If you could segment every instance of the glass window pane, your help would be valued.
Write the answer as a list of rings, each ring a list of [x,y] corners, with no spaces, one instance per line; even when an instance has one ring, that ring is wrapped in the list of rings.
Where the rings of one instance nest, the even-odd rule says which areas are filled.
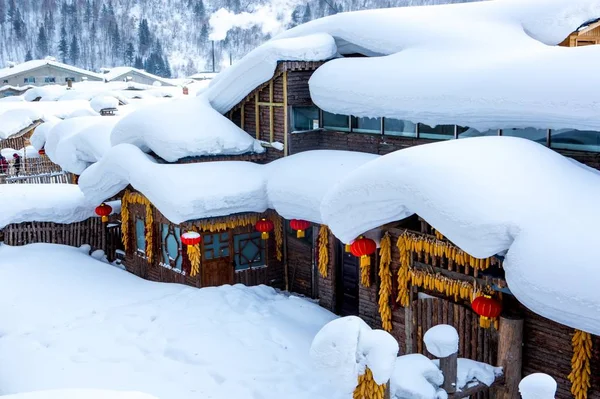
[[[140,219],[141,218],[136,218],[135,224],[136,234],[136,242],[137,250],[143,252],[145,252],[145,225],[144,220]]]
[[[384,118],[384,134],[387,135],[395,136],[416,137],[416,124],[411,122],[393,118]]]
[[[293,107],[293,131],[306,131],[319,129],[319,109],[313,106],[311,107]]]
[[[519,137],[529,139],[540,143],[545,145],[547,141],[547,129],[536,129],[532,128],[518,129],[510,129],[502,129],[502,135],[504,136]]]
[[[560,130],[551,130],[551,147],[559,149],[577,150],[595,152],[600,152],[600,132],[596,131],[582,131],[571,129],[562,129]]]
[[[325,129],[341,131],[350,131],[349,124],[349,117],[346,115],[335,114],[323,111],[323,124]]]
[[[234,246],[235,254],[236,270],[243,270],[252,267],[264,266],[265,262],[265,251],[263,241],[259,232],[254,232],[252,233],[239,234],[234,236]]]
[[[374,133],[381,134],[381,118],[359,117],[361,118],[353,118],[353,131],[361,133]]]
[[[461,138],[475,137],[488,136],[495,136],[499,135],[499,130],[497,129],[488,130],[482,131],[469,127],[457,126],[458,137]]]
[[[218,258],[222,257],[226,257],[230,256],[229,249],[229,233],[222,233],[218,234],[208,234],[203,236],[204,244],[204,259],[209,260]]]
[[[168,225],[166,224],[161,224],[161,247],[163,258],[163,263],[168,265],[169,263],[170,265],[167,249],[167,243],[168,229]]]
[[[175,235],[175,239],[177,243],[177,260],[175,266],[178,270],[182,270],[182,262],[181,247],[182,249],[181,240],[181,232],[179,227],[175,227],[174,229]]]
[[[420,123],[418,124],[419,136],[420,138],[435,139],[450,139],[454,138],[455,125],[437,125],[434,127],[424,124]]]

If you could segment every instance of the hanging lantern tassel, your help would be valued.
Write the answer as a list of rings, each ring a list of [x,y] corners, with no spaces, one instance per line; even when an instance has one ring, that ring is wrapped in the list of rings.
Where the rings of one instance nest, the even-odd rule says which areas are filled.
[[[492,319],[484,316],[480,316],[480,327],[487,329],[491,327],[492,321]]]
[[[360,258],[360,267],[367,267],[371,265],[370,255],[362,255]]]
[[[346,253],[350,253],[351,251],[351,244],[345,244],[345,251]]]
[[[297,238],[304,238],[305,236],[305,231],[303,230],[297,230]]]

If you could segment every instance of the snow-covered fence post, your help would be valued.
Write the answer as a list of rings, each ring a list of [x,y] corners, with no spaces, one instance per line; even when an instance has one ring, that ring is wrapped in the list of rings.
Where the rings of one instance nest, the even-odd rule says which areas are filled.
[[[543,373],[534,373],[522,379],[518,386],[518,390],[521,395],[522,399],[554,399],[557,388],[557,382],[550,376]]]
[[[455,328],[449,325],[437,325],[429,329],[425,334],[423,338],[427,349],[431,354],[439,358],[440,362],[440,368],[444,377],[444,382],[442,388],[448,393],[452,393],[456,392],[456,388],[458,361],[458,353],[459,335]]]
[[[523,318],[513,318],[501,317],[499,321],[498,364],[503,368],[504,380],[504,384],[498,388],[498,399],[511,399],[517,397],[522,374],[522,353],[523,331]]]
[[[343,395],[351,395],[355,399],[382,399],[390,397],[390,379],[395,366],[399,348],[396,339],[384,330],[372,330],[361,318],[350,316],[333,320],[324,326],[315,337],[311,345],[310,354],[317,368],[324,372],[327,380]]]

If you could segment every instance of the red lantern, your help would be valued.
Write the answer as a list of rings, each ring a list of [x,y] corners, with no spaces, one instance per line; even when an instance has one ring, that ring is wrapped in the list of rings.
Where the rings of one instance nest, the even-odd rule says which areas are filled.
[[[351,253],[355,256],[360,257],[360,266],[370,266],[370,255],[376,251],[377,247],[376,242],[368,238],[360,237],[352,243],[350,249]]]
[[[303,220],[295,219],[290,220],[290,225],[292,229],[297,231],[297,238],[301,238],[305,237],[305,230],[309,228],[310,228],[310,222]]]
[[[488,295],[482,295],[474,299],[471,304],[472,308],[480,317],[480,326],[484,328],[488,328],[491,326],[492,320],[500,316],[502,309],[502,303]]]
[[[44,156],[45,154],[45,149],[43,148],[38,151],[39,155]]]
[[[98,216],[100,216],[103,223],[109,222],[108,221],[108,217],[111,213],[112,211],[112,207],[104,203],[103,202],[100,206],[96,207],[95,212]]]
[[[183,245],[190,246],[196,245],[200,243],[201,241],[201,236],[200,234],[196,232],[191,231],[189,232],[183,233],[181,236],[181,241]]]
[[[265,240],[269,238],[269,232],[273,230],[274,229],[274,225],[272,221],[264,218],[258,221],[257,220],[255,227],[257,231],[261,232],[261,237],[264,241]]]

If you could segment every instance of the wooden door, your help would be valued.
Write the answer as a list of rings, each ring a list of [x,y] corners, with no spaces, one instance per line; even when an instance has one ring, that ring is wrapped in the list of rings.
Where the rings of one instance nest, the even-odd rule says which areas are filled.
[[[337,260],[336,309],[341,316],[358,315],[359,297],[359,263],[358,258],[349,253],[345,252],[343,243],[339,243],[339,247]]]
[[[203,236],[203,246],[201,266],[201,283],[203,287],[214,286],[220,286],[226,284],[233,284],[234,278],[234,270],[235,268],[232,254],[230,234],[227,231],[222,233],[207,234]]]

